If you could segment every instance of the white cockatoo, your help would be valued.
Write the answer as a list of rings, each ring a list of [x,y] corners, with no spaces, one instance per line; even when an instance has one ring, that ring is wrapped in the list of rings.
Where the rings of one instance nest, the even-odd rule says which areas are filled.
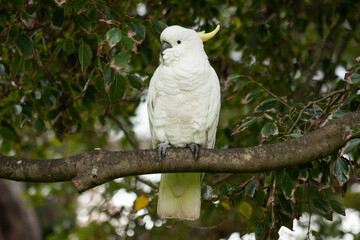
[[[165,155],[167,149],[171,147],[189,147],[197,160],[199,152],[199,147],[210,148],[214,147],[221,103],[220,98],[220,89],[219,80],[216,73],[210,64],[202,43],[213,37],[219,30],[219,25],[212,33],[198,32],[178,26],[168,26],[160,35],[161,44],[160,64],[151,79],[147,97],[147,104],[153,147],[158,147],[159,159],[159,164]],[[170,173],[161,175],[157,212],[160,217],[193,220],[199,218],[201,205],[201,185],[202,173]]]

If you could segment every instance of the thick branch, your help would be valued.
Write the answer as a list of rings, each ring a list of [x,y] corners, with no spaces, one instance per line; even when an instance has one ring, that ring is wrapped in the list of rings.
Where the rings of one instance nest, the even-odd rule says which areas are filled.
[[[113,179],[126,176],[154,173],[179,172],[259,172],[282,168],[305,163],[330,155],[345,145],[349,138],[349,130],[360,128],[360,112],[355,112],[333,121],[329,124],[302,137],[279,143],[263,146],[233,149],[201,149],[199,160],[195,163],[189,149],[181,148],[170,149],[160,165],[158,164],[156,150],[113,151],[97,150],[64,158],[56,159],[38,160],[15,157],[0,156],[0,177],[20,181],[51,182],[72,180],[79,193]]]

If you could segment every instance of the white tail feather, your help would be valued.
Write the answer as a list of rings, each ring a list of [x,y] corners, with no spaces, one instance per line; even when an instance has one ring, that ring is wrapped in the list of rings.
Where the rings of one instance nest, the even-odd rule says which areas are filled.
[[[162,174],[160,184],[157,212],[160,217],[167,218],[176,218],[190,220],[194,220],[198,219],[200,215],[201,203],[201,173],[172,173],[170,174]]]

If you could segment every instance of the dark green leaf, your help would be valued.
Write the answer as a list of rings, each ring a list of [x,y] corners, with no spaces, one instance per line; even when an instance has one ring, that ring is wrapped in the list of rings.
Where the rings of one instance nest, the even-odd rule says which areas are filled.
[[[87,31],[89,31],[91,27],[90,21],[89,21],[88,17],[84,14],[79,14],[81,15],[76,15],[76,20],[80,27],[81,27]]]
[[[295,201],[294,196],[295,190],[295,186],[292,179],[291,178],[285,171],[282,175],[281,182],[281,187],[285,197],[288,200],[292,200],[293,202]]]
[[[351,77],[352,82],[355,84],[356,84],[360,83],[360,74],[357,73],[355,74]]]
[[[79,13],[82,9],[84,5],[84,1],[82,0],[73,0],[72,2],[72,6],[76,13]]]
[[[81,65],[81,69],[84,73],[84,71],[90,63],[91,61],[92,55],[92,51],[89,45],[85,43],[82,43],[79,48],[79,60]]]
[[[16,44],[20,50],[23,55],[28,56],[32,55],[32,48],[33,44],[31,39],[25,34],[21,34],[15,41]]]
[[[50,59],[50,61],[57,57],[57,56],[65,44],[66,40],[61,40],[57,45],[55,50]]]
[[[115,102],[121,99],[123,96],[125,88],[125,78],[118,74],[116,74],[115,78],[110,87],[110,98],[111,102]]]
[[[323,175],[323,174],[320,170],[316,168],[317,169],[312,169],[310,173],[311,178],[315,181],[319,183],[321,182]]]
[[[268,99],[264,101],[259,105],[255,108],[255,112],[264,112],[268,111],[273,108],[277,105],[277,99],[271,98],[269,99]]]
[[[21,72],[24,67],[24,63],[25,61],[23,56],[19,56],[19,55],[15,57],[12,67],[13,76],[16,76],[19,70],[20,70]]]
[[[292,202],[290,200],[286,200],[286,198],[281,194],[278,195],[278,200],[280,204],[281,208],[282,209],[288,213],[288,214],[292,214],[293,213]]]
[[[220,186],[219,191],[221,194],[226,196],[227,197],[233,196],[232,195],[235,189],[232,185],[226,184],[224,184]]]
[[[262,137],[267,138],[271,136],[279,134],[278,133],[278,129],[276,125],[272,122],[269,122],[265,124],[261,131],[261,133]]]
[[[344,152],[347,153],[351,152],[353,150],[358,148],[360,144],[360,138],[356,138],[358,139],[353,139],[348,142]]]
[[[345,216],[345,210],[344,205],[343,207],[340,203],[335,200],[329,200],[329,203],[334,211],[337,213],[342,215]]]
[[[343,186],[349,179],[349,168],[347,163],[342,157],[338,157],[334,162],[333,167],[333,173],[335,176],[340,186]]]
[[[59,111],[55,110],[51,110],[47,112],[46,117],[48,120],[52,120],[52,119],[56,118],[59,113]]]
[[[265,198],[266,196],[264,191],[262,187],[258,187],[260,188],[256,191],[255,197],[254,199],[256,203],[260,206],[262,206],[264,204]]]
[[[72,39],[66,39],[64,45],[64,50],[69,54],[74,52],[75,48],[75,47],[74,43]]]
[[[250,93],[249,92],[246,96],[242,101],[243,104],[246,104],[250,102],[250,101],[259,93],[264,91],[261,89],[254,89],[256,90],[252,90]]]
[[[105,35],[106,40],[108,41],[111,48],[117,44],[121,39],[121,30],[117,28],[113,28],[109,30],[108,30]]]
[[[255,184],[255,180],[250,181],[246,186],[245,189],[245,193],[248,197],[253,198],[255,194],[256,190]]]
[[[128,74],[128,79],[131,86],[136,89],[140,91],[141,90],[143,86],[143,82],[141,78],[134,74],[130,74],[129,76]]]
[[[108,98],[108,95],[105,89],[104,83],[101,77],[99,76],[98,75],[95,79],[95,86],[98,91],[107,98]]]
[[[307,169],[301,169],[299,173],[299,174],[298,178],[303,181],[305,182],[309,177],[309,173]]]
[[[56,7],[52,17],[52,21],[53,25],[57,27],[61,27],[63,23],[64,19],[64,10],[65,9],[61,8]]]
[[[122,69],[130,60],[132,55],[126,52],[122,52],[118,54],[112,59],[111,64],[110,66],[114,69],[118,71]]]
[[[332,210],[328,202],[324,200],[319,198],[314,198],[316,199],[312,199],[314,200],[312,201],[315,208],[319,213],[323,215],[327,215],[332,213]]]
[[[122,42],[123,42],[126,49],[129,50],[133,50],[135,46],[134,41],[125,34],[123,34],[122,37]]]
[[[45,124],[43,120],[39,117],[35,120],[35,121],[34,125],[35,129],[37,132],[38,133],[42,133],[45,129]]]
[[[162,32],[167,26],[164,22],[156,20],[152,20],[152,23],[156,30],[160,32]]]
[[[135,24],[130,24],[129,26],[132,31],[136,32],[136,35],[132,38],[137,41],[142,41],[145,37],[145,29],[143,25],[139,23],[133,23]]]

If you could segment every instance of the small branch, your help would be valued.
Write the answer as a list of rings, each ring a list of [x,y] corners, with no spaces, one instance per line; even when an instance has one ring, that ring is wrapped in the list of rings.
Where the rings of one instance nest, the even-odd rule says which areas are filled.
[[[244,148],[226,149],[202,149],[199,159],[195,163],[191,151],[186,148],[170,148],[160,166],[156,150],[108,151],[100,149],[59,159],[50,159],[44,160],[5,156],[0,154],[0,178],[22,181],[47,182],[72,181],[79,192],[82,192],[116,178],[153,173],[188,172],[210,172],[231,173],[260,172],[273,170],[306,163],[330,155],[342,147],[349,141],[348,132],[352,129],[360,128],[360,112],[353,112],[333,121],[327,125],[301,137],[283,142],[269,145]]]
[[[125,129],[122,124],[112,113],[108,113],[109,117],[114,121],[123,132],[126,138],[132,147],[133,149],[137,149],[137,147],[135,143],[132,139],[131,137]]]
[[[260,83],[254,80],[252,77],[244,75],[245,76],[241,76],[249,79],[251,80],[251,81],[259,86],[272,96],[278,100],[283,104],[290,109],[291,109],[291,106],[290,106],[284,101],[279,97],[266,88]]]
[[[146,180],[138,176],[135,176],[135,179],[140,182],[144,184],[149,186],[150,187],[156,192],[158,192],[159,189],[158,186],[149,181]]]
[[[303,107],[298,116],[296,120],[288,132],[289,133],[291,133],[296,126],[302,115],[304,111],[312,105],[316,104],[329,98],[337,94],[339,94],[343,93],[347,91],[346,89],[342,89],[330,93],[326,96],[320,99],[313,101],[309,102],[308,104]]]

